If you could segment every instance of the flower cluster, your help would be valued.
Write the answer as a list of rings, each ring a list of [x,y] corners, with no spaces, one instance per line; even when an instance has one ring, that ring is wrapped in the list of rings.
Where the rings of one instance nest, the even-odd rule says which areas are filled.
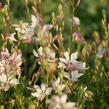
[[[64,54],[64,57],[66,58],[59,58],[60,60],[58,67],[59,68],[65,70],[69,71],[68,72],[64,72],[64,77],[71,81],[71,82],[75,82],[79,80],[77,79],[83,75],[84,74],[78,73],[80,70],[86,70],[87,68],[85,62],[81,63],[83,62],[77,61],[77,54],[79,53],[76,52],[71,54],[71,57],[68,51],[67,50]],[[70,70],[70,74],[68,73]]]
[[[5,51],[1,52],[0,59],[0,89],[7,91],[11,85],[12,86],[16,85],[20,82],[19,81],[16,77],[16,75],[20,75],[21,71],[20,65],[21,67],[22,61],[21,56],[22,56],[20,52],[19,54],[15,51],[14,53],[10,54],[7,48]]]

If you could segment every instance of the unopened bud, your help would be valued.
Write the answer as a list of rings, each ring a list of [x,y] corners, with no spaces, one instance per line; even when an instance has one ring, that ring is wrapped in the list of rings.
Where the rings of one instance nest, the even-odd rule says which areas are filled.
[[[82,36],[79,32],[75,32],[71,35],[73,36],[75,42],[80,42],[84,40],[83,34]]]

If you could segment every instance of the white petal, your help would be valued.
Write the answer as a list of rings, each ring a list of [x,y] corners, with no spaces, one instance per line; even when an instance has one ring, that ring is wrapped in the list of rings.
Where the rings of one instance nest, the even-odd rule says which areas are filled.
[[[69,61],[70,60],[69,57],[69,52],[66,51],[64,54],[65,58]]]
[[[58,86],[60,82],[60,80],[59,76],[58,78],[55,82]]]
[[[34,85],[34,87],[38,93],[42,93],[42,90],[41,89],[38,85]]]
[[[1,75],[0,73],[0,82],[6,83],[7,82],[7,78],[6,74],[2,73]]]
[[[70,74],[66,72],[64,72],[64,77],[68,79],[69,81],[70,79]]]
[[[10,84],[14,86],[15,85],[19,84],[19,82],[16,78],[12,78],[9,82]]]
[[[64,109],[77,109],[76,106],[76,104],[72,102],[68,102],[68,103],[63,104]]]
[[[64,64],[68,64],[68,60],[67,60],[63,58],[59,58],[61,62],[66,63]]]
[[[52,90],[52,88],[47,88],[46,92],[45,93],[46,95],[50,95],[50,94]]]
[[[36,17],[35,15],[31,15],[32,25],[33,28],[39,24],[39,17],[38,16]]]
[[[36,51],[34,50],[33,49],[33,53],[35,57],[38,57],[38,55]]]
[[[52,29],[53,25],[52,27],[52,24],[47,24],[43,26],[43,30],[46,31]]]
[[[39,100],[41,98],[41,94],[37,92],[33,93],[31,93],[31,95],[38,98]]]
[[[43,82],[41,85],[41,89],[44,93],[46,89],[46,86]]]
[[[82,73],[78,73],[78,71],[74,71],[72,72],[71,73],[71,81],[74,82],[78,81],[78,77],[79,79],[83,74]]]
[[[43,48],[41,46],[38,51],[39,51],[40,56],[43,56]]]
[[[60,62],[59,63],[58,68],[63,68],[64,69],[66,67],[64,63]]]
[[[9,85],[5,87],[4,91],[8,91],[10,87],[10,85]]]
[[[77,58],[78,53],[76,52],[74,53],[72,53],[71,56],[71,61],[75,61],[78,57]]]
[[[105,49],[102,45],[99,45],[98,49],[98,53],[96,55],[97,58],[102,58],[106,50]]]
[[[72,20],[77,26],[80,25],[80,19],[77,17],[73,17]]]
[[[65,88],[65,85],[64,84],[60,84],[60,86],[59,84],[57,88],[59,89],[57,89],[59,93],[61,91]]]
[[[61,96],[61,103],[66,103],[67,99],[67,95],[65,94]]]

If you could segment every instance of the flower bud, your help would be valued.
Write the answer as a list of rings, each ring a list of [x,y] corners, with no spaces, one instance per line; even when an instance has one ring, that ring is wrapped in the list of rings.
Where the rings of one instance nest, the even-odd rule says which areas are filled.
[[[74,41],[78,43],[79,42],[83,41],[84,39],[83,35],[82,35],[78,32],[74,32],[72,35],[74,39]]]
[[[53,72],[54,74],[57,69],[57,63],[48,63],[47,68],[47,72],[52,74]]]
[[[95,31],[93,34],[94,40],[96,44],[99,44],[100,42],[100,38],[99,33]]]
[[[44,46],[48,46],[50,43],[52,38],[52,34],[48,31],[43,30],[39,30],[38,35],[37,33],[38,37],[37,39],[39,43],[39,44],[44,47]]]

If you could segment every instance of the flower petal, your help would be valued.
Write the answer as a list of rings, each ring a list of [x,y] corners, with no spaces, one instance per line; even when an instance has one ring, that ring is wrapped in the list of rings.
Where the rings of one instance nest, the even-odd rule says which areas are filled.
[[[45,93],[46,95],[50,95],[50,94],[52,90],[52,88],[47,88],[46,92]]]
[[[1,75],[0,73],[0,82],[6,83],[7,82],[7,78],[6,74],[2,73]]]
[[[41,89],[38,85],[34,85],[34,87],[38,93],[42,93],[42,90]]]
[[[67,99],[67,95],[65,94],[63,95],[62,95],[60,99],[61,99],[61,103],[66,103]]]
[[[41,46],[38,51],[39,51],[39,55],[42,56],[43,56],[43,48]]]
[[[70,74],[66,72],[64,72],[64,77],[68,79],[69,81],[70,79]]]
[[[41,94],[37,92],[33,92],[35,93],[31,93],[31,95],[38,98],[39,100],[41,98]]]
[[[69,61],[70,60],[69,57],[69,52],[66,51],[64,54],[65,58]]]
[[[38,55],[36,51],[34,50],[33,49],[33,53],[35,57],[38,57]]]
[[[61,62],[65,63],[63,64],[68,64],[68,60],[67,60],[63,58],[59,58]]]
[[[43,92],[44,93],[46,89],[46,86],[43,82],[41,85],[41,89]]]
[[[78,53],[76,52],[74,53],[72,53],[71,56],[71,61],[75,61],[78,57],[77,58]]]

